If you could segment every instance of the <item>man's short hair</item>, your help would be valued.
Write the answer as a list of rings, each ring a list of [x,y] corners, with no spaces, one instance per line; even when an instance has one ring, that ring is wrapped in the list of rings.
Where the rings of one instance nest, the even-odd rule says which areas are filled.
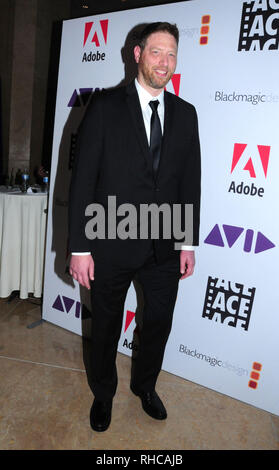
[[[140,34],[138,44],[141,48],[143,50],[146,44],[146,42],[149,36],[154,33],[159,32],[166,32],[170,34],[175,38],[178,47],[179,37],[179,32],[177,27],[176,24],[171,24],[167,22],[155,22],[147,25]]]

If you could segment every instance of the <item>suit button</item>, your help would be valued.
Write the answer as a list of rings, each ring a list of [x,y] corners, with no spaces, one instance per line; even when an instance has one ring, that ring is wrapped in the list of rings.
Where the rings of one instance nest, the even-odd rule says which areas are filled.
[[[156,187],[155,190],[157,192],[161,191],[160,190],[160,189]]]

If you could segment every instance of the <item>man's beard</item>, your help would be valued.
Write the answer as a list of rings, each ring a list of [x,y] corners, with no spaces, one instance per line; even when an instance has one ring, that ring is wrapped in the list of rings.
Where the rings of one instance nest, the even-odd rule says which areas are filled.
[[[148,85],[155,89],[160,89],[164,88],[171,78],[173,74],[173,72],[167,71],[167,75],[164,77],[158,77],[153,69],[150,70],[143,62],[141,65],[141,71],[144,79],[147,85]],[[159,67],[160,66],[156,67],[158,69]]]

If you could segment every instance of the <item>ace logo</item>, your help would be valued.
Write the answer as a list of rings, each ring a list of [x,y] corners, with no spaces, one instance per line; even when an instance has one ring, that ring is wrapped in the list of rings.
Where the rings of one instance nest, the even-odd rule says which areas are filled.
[[[248,330],[254,299],[256,289],[254,287],[248,288],[242,284],[237,283],[217,278],[209,277],[207,287],[202,317],[226,325],[234,327],[240,327],[247,331]]]
[[[239,39],[238,51],[250,51],[273,50],[278,49],[279,41],[279,4],[278,0],[248,0],[243,3],[242,15]]]
[[[242,143],[235,143],[234,147],[231,168],[231,173],[237,173],[244,176],[246,174],[250,178],[267,178],[268,169],[271,147],[266,145],[258,145],[253,148]],[[263,197],[264,193],[264,188],[258,187],[253,183],[246,185],[243,182],[239,183],[232,181],[229,188],[228,192],[242,194],[246,195]]]

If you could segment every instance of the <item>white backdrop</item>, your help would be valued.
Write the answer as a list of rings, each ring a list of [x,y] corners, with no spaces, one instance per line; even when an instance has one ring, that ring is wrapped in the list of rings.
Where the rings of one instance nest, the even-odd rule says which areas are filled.
[[[74,150],[75,134],[90,95],[96,88],[106,88],[120,84],[129,72],[124,55],[132,41],[126,39],[129,32],[140,23],[165,20],[176,23],[180,31],[179,53],[176,74],[167,89],[195,105],[198,113],[202,154],[202,201],[200,246],[196,251],[196,269],[194,277],[181,282],[174,317],[173,327],[167,346],[163,367],[167,371],[273,413],[279,415],[277,360],[279,353],[278,336],[279,324],[277,275],[278,257],[278,225],[277,206],[279,187],[277,183],[279,147],[277,133],[279,89],[278,84],[279,1],[247,0],[192,0],[194,1],[125,11],[65,21],[63,27],[53,146],[45,271],[43,318],[78,334],[87,334],[90,308],[88,296],[65,272],[66,261],[68,188],[71,174],[69,163]],[[131,356],[135,324],[136,298],[134,287],[130,287],[126,301],[119,351]]]

